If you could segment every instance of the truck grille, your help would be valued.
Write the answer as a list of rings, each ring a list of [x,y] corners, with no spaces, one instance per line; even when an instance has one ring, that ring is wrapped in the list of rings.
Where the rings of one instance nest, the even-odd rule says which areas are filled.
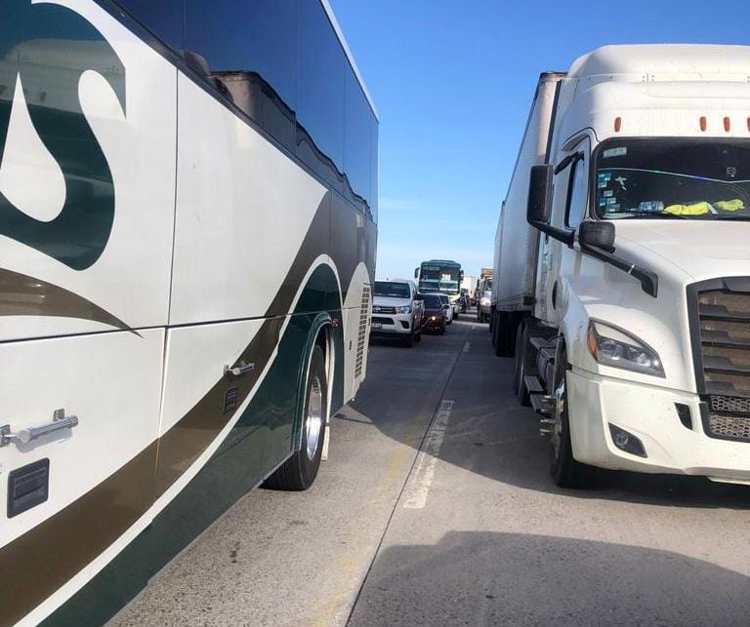
[[[704,400],[703,424],[706,435],[715,438],[750,442],[750,277],[732,277],[707,281],[688,287],[688,293],[696,379],[699,392]]]

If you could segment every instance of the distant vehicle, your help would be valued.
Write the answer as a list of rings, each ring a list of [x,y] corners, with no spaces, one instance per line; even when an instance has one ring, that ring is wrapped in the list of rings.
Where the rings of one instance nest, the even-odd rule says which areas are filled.
[[[453,317],[457,319],[460,314],[460,308],[457,302],[460,294],[460,286],[464,276],[461,266],[458,262],[449,260],[431,260],[422,262],[419,268],[415,269],[414,276],[418,281],[418,289],[422,293],[438,292],[447,295],[453,309]]]
[[[371,326],[371,334],[375,336],[388,336],[400,339],[405,345],[410,347],[421,340],[421,331],[424,309],[421,295],[417,292],[415,283],[408,279],[395,279],[388,281],[376,281],[374,287]]]
[[[748,333],[750,314],[750,142],[746,121],[750,105],[750,46],[683,45],[605,46],[577,59],[566,74],[541,74],[498,226],[498,261],[495,347],[501,357],[515,357],[513,385],[522,404],[531,404],[543,417],[540,430],[551,438],[553,480],[560,486],[585,487],[592,478],[592,467],[660,474],[703,475],[718,483],[750,483],[750,344]]]
[[[459,301],[460,309],[461,313],[465,313],[469,305],[469,301],[468,290],[465,288],[461,288],[461,293],[459,297]]]
[[[465,275],[461,283],[461,289],[465,290],[467,298],[467,306],[474,306],[474,301],[475,293],[478,281],[478,276]]]
[[[481,279],[477,288],[477,321],[482,323],[489,322],[493,307],[493,278],[487,278]]]
[[[441,335],[445,333],[446,329],[446,314],[443,301],[438,294],[429,293],[423,295],[424,311],[424,317],[423,330],[437,333]]]
[[[444,307],[447,325],[451,325],[453,321],[455,315],[453,304],[449,299],[447,295],[443,294],[438,294]]]

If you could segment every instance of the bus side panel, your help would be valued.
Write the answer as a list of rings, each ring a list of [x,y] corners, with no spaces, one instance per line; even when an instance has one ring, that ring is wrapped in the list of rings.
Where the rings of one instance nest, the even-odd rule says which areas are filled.
[[[321,247],[324,253],[328,237],[328,215],[318,217],[319,209],[325,212],[325,188],[248,124],[187,77],[179,75],[178,182],[173,281],[170,324],[186,324],[272,315],[288,315],[289,308],[270,308],[295,260],[315,219],[324,240]],[[301,268],[301,278],[308,268]]]
[[[177,70],[172,65],[91,0],[66,0],[63,4],[4,0],[0,14],[0,48],[4,50],[0,63],[0,167],[0,283],[0,341],[166,325],[167,321],[174,209]]]

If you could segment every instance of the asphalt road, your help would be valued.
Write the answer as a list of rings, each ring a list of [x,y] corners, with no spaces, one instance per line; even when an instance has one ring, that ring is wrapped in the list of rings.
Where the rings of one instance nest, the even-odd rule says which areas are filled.
[[[699,478],[647,477],[622,473],[601,473],[593,489],[583,492],[558,490],[547,475],[548,451],[532,411],[518,405],[510,390],[511,362],[493,356],[486,326],[462,321],[455,322],[444,337],[427,336],[413,349],[381,344],[371,346],[367,380],[355,402],[335,418],[330,456],[311,491],[300,494],[255,490],[240,501],[154,579],[144,593],[115,618],[113,625],[419,625],[568,624],[747,625],[750,621],[750,488],[718,485]]]

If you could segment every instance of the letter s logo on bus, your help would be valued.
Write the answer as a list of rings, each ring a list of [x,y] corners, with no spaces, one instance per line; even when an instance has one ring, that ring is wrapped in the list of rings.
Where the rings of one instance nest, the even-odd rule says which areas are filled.
[[[65,186],[65,202],[55,218],[49,221],[35,219],[17,207],[0,191],[0,233],[37,250],[76,270],[84,270],[96,262],[106,247],[114,221],[115,193],[112,175],[108,162],[82,110],[79,95],[79,81],[86,71],[91,70],[102,75],[112,88],[125,112],[125,68],[115,51],[96,28],[79,14],[65,7],[48,3],[31,4],[31,0],[0,0],[0,170],[14,148],[12,143],[6,146],[15,98],[15,106],[25,106],[35,132],[61,170]],[[18,185],[43,186],[46,182],[27,175]]]

